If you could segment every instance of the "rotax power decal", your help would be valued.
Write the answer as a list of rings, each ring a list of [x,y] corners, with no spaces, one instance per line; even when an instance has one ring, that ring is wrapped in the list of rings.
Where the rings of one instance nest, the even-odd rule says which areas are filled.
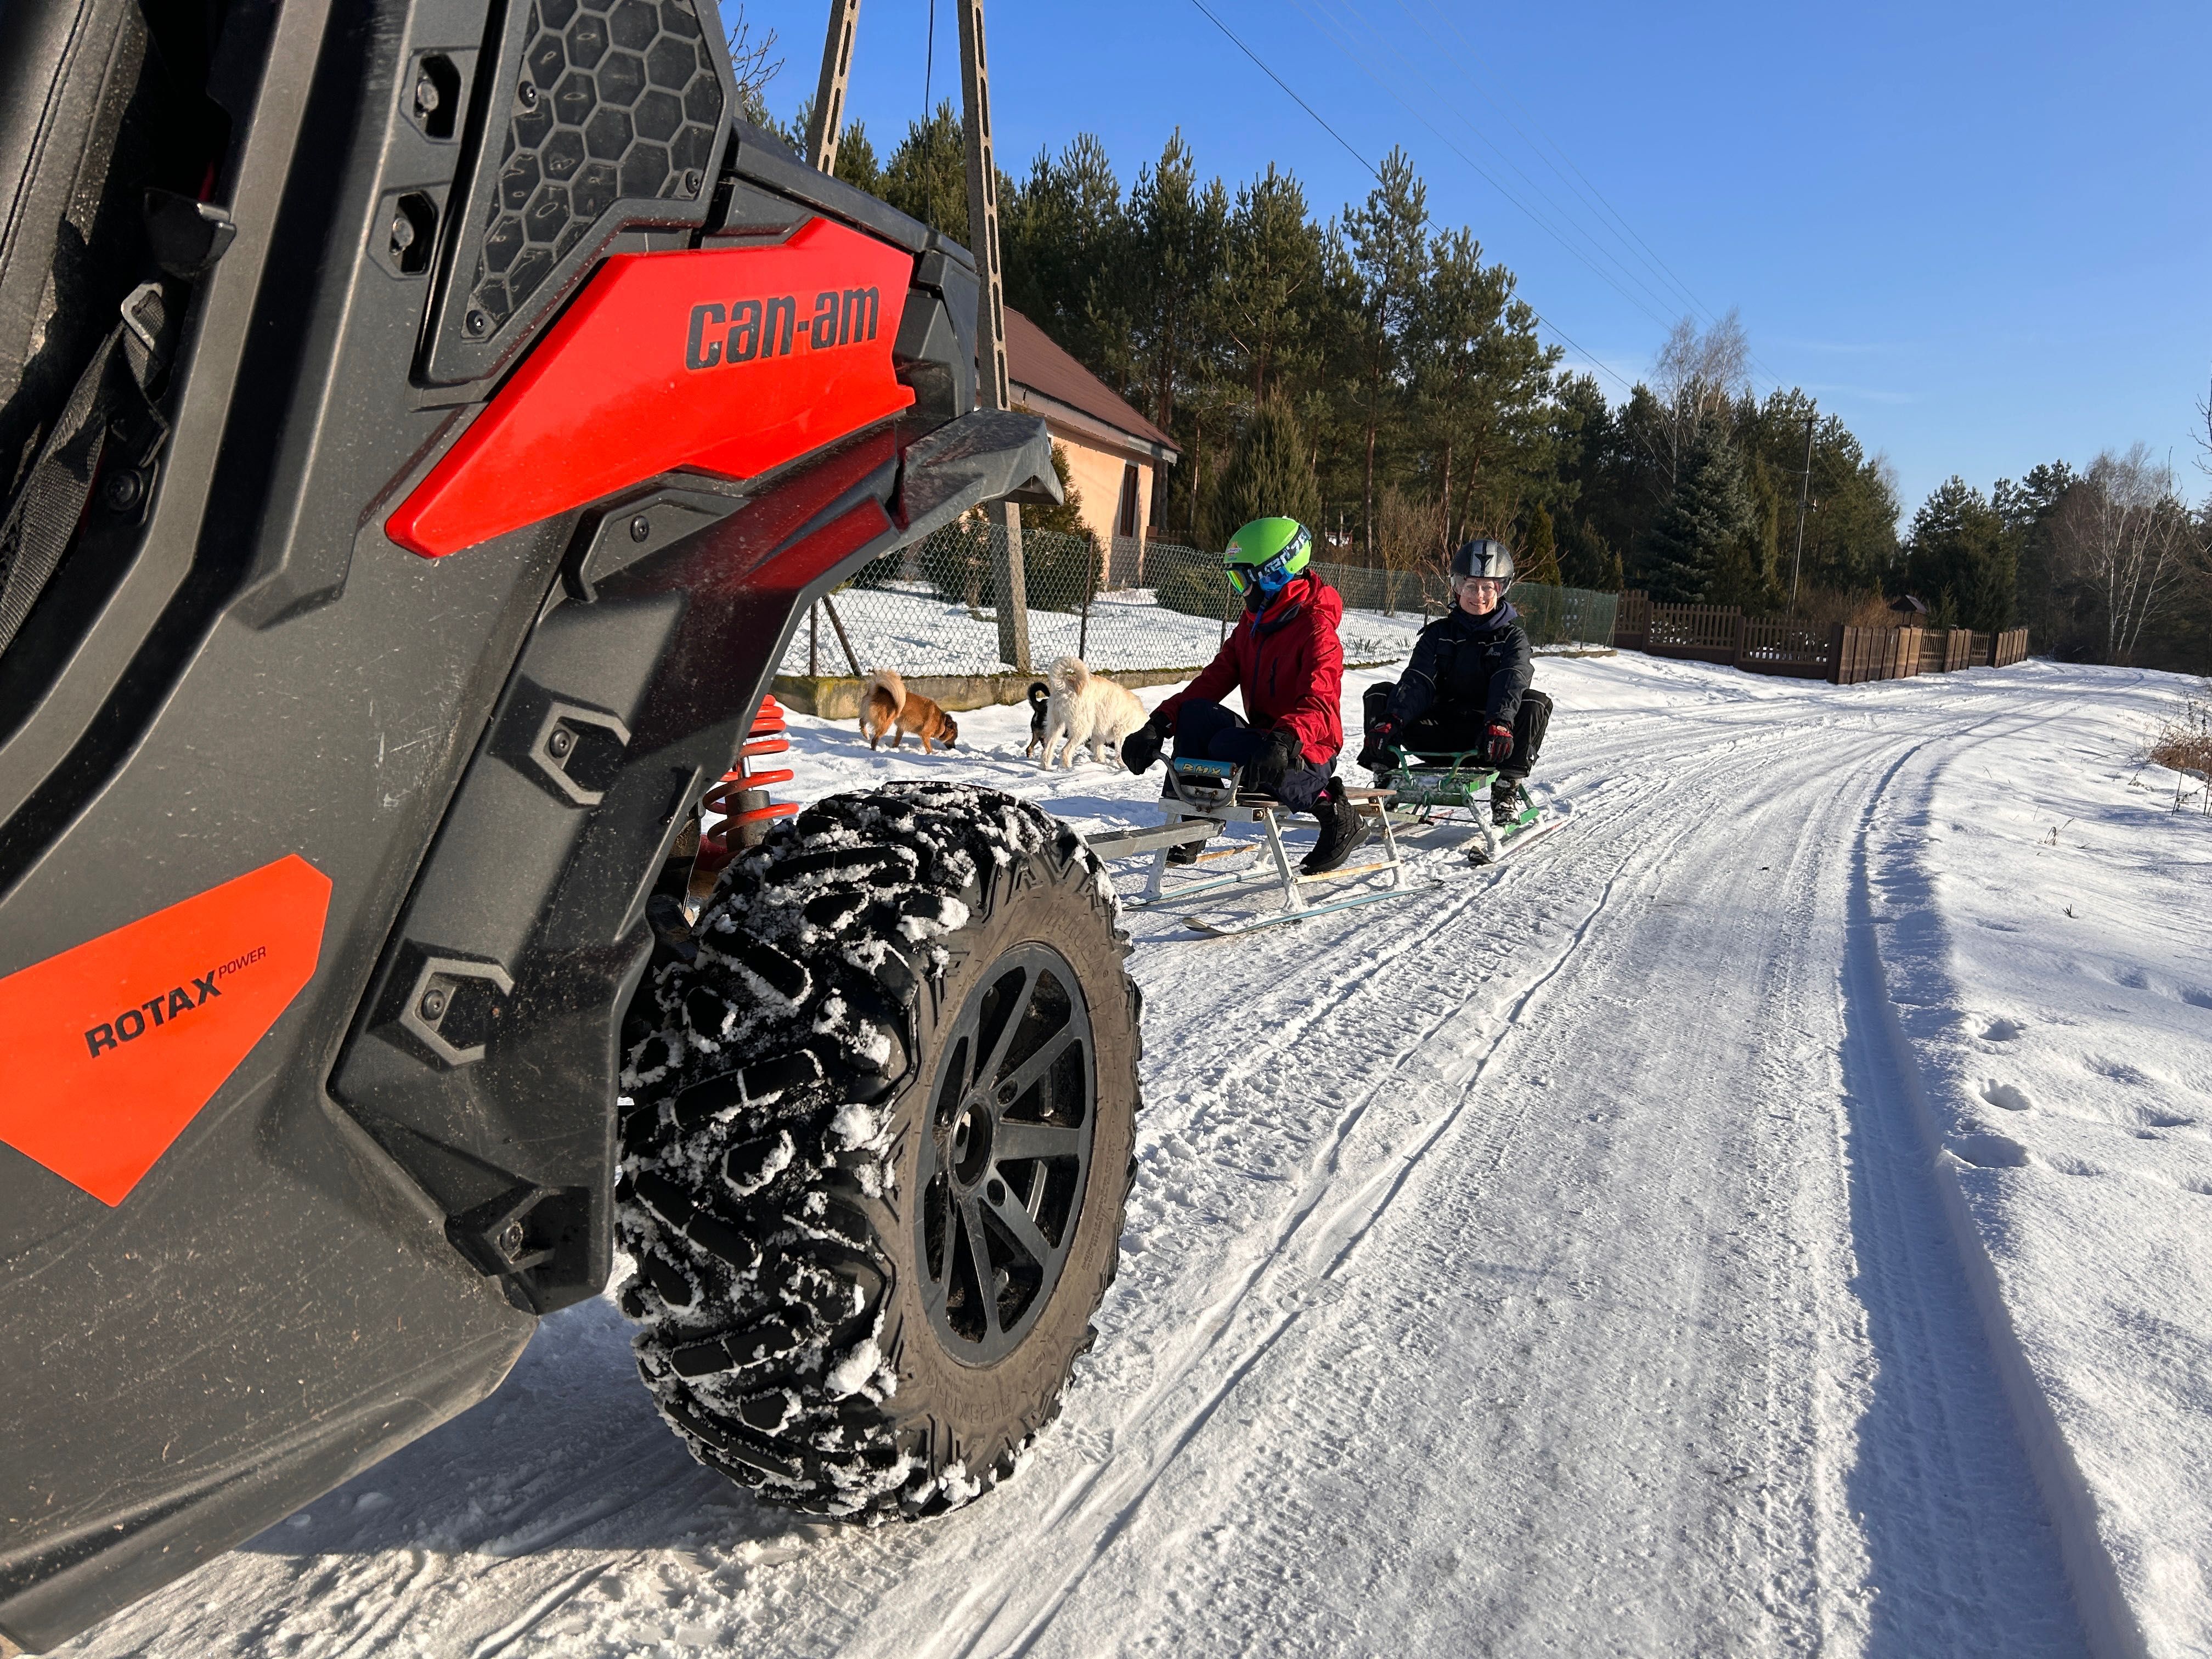
[[[120,1203],[291,1003],[315,971],[331,888],[330,878],[294,854],[0,980],[0,1139],[112,1206]]]

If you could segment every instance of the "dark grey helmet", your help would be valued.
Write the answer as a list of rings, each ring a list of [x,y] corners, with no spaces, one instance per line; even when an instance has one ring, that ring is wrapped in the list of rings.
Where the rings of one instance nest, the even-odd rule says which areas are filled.
[[[1505,544],[1498,540],[1478,538],[1464,543],[1453,556],[1450,569],[1454,581],[1473,577],[1486,577],[1498,580],[1510,586],[1515,579],[1516,570],[1512,552]]]

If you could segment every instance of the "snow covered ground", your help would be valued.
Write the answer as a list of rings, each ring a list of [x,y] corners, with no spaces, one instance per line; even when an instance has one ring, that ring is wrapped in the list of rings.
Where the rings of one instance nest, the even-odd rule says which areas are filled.
[[[699,1469],[657,1419],[631,1370],[623,1322],[605,1298],[552,1317],[498,1395],[386,1463],[67,1649],[80,1656],[460,1656],[1316,1654],[2203,1654],[2212,1639],[2212,820],[2165,812],[2172,781],[2130,757],[2181,681],[2042,665],[1843,690],[1626,656],[1540,665],[1559,706],[1540,775],[1569,821],[1525,859],[1471,872],[1442,847],[1420,855],[1434,884],[1390,902],[1237,940],[1200,941],[1161,911],[1133,915],[1148,1023],[1139,1170],[1117,1284],[1059,1425],[991,1499],[934,1524],[865,1531],[796,1521]],[[871,754],[850,727],[796,720],[809,793],[927,773],[1014,789],[1091,826],[1151,821],[1158,783],[1090,766],[1046,777],[1022,761],[1025,709],[964,714],[956,755]]]
[[[907,675],[1001,672],[995,612],[947,601],[924,583],[883,588],[847,588],[834,601],[862,669],[892,666]],[[1079,652],[1091,666],[1112,671],[1201,666],[1215,655],[1223,633],[1218,622],[1161,607],[1150,588],[1100,592],[1087,623],[1076,613],[1033,610],[1029,613],[1033,662]],[[1339,630],[1348,662],[1380,662],[1404,657],[1425,619],[1417,606],[1410,612],[1346,611]],[[825,618],[812,642],[814,660],[823,673],[844,674],[849,667],[844,649]],[[778,668],[781,675],[805,675],[809,672],[810,636],[803,619]]]

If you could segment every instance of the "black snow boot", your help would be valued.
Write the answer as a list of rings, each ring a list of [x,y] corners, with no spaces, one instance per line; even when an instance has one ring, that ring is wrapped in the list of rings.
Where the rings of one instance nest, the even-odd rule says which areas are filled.
[[[1177,866],[1188,866],[1196,864],[1208,842],[1201,841],[1177,844],[1168,848],[1166,856],[1168,864]],[[1183,823],[1203,822],[1204,820],[1184,817]]]
[[[1528,804],[1528,799],[1517,782],[1500,778],[1493,783],[1491,797],[1491,809],[1492,825],[1502,828],[1513,824]]]
[[[1176,845],[1167,849],[1167,863],[1176,866],[1189,866],[1196,863],[1206,843],[1200,842]],[[1164,777],[1160,796],[1164,802],[1173,802],[1177,799],[1171,779]],[[1186,823],[1204,821],[1184,815],[1181,821]]]
[[[1346,798],[1342,783],[1332,778],[1319,795],[1312,809],[1321,825],[1316,846],[1301,864],[1301,871],[1309,875],[1322,873],[1340,868],[1366,837],[1367,823],[1352,802]]]

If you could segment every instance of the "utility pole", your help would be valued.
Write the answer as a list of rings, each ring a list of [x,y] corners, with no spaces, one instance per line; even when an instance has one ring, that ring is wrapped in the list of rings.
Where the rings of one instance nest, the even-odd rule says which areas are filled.
[[[994,147],[991,127],[982,0],[958,0],[970,244],[978,270],[979,407],[1001,411],[1010,406],[995,179]],[[987,520],[1003,532],[994,538],[1000,598],[997,611],[1000,658],[1024,673],[1031,672],[1019,507],[1010,502],[997,502],[986,508]]]
[[[1796,549],[1793,554],[1792,580],[1790,593],[1790,612],[1795,616],[1797,603],[1803,532],[1809,486],[1809,477],[1817,411],[1816,408],[1808,410],[1805,465],[1801,477],[1801,495],[1796,537]]]
[[[808,163],[826,174],[834,173],[857,24],[860,0],[830,0],[824,48],[816,96],[805,139]],[[809,675],[818,675],[819,616],[827,599],[811,606],[809,623]],[[861,671],[833,611],[831,617],[857,678]]]
[[[806,136],[806,154],[809,165],[823,173],[833,173],[840,137],[860,0],[830,0],[828,27],[817,88]]]

